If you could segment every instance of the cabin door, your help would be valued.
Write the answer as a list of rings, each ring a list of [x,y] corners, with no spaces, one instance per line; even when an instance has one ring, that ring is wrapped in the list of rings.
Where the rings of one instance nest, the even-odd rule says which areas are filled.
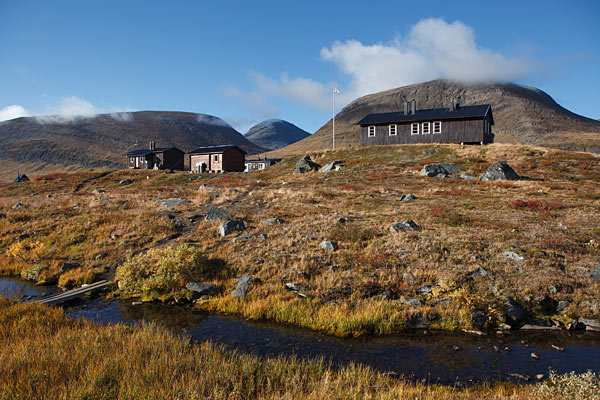
[[[205,173],[206,171],[206,164],[203,162],[197,164],[197,172],[200,173]]]

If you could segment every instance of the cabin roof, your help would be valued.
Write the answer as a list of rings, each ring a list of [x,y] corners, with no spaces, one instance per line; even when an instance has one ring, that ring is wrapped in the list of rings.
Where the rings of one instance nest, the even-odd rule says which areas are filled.
[[[245,154],[247,153],[242,149],[235,145],[221,145],[219,146],[213,146],[203,147],[197,148],[187,153],[190,154],[215,153],[221,153],[227,150],[234,148],[236,148]]]
[[[401,111],[397,112],[377,113],[369,114],[356,123],[356,125],[368,125],[420,121],[447,120],[480,117],[485,117],[489,112],[492,119],[490,123],[494,124],[490,104],[482,104],[484,105],[460,106],[457,110],[453,111],[449,108],[426,109],[416,110],[415,114],[405,114]]]
[[[145,149],[137,149],[131,150],[125,154],[128,156],[141,156],[153,153],[158,153],[166,151],[172,149],[177,149],[174,147],[164,147],[160,148],[156,148],[155,150]]]
[[[260,158],[258,159],[248,159],[244,161],[247,162],[263,162],[267,161],[278,162],[282,160],[281,158]]]

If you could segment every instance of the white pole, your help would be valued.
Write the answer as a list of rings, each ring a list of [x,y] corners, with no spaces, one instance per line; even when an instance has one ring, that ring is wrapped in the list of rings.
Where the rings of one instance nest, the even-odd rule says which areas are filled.
[[[333,126],[332,135],[332,150],[335,150],[335,95],[336,89],[334,86],[332,94],[332,122]]]

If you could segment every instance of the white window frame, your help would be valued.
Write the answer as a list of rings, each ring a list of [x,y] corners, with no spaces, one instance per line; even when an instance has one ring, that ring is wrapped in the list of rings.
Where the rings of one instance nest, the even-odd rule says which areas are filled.
[[[389,136],[396,136],[397,134],[397,125],[393,124],[392,124],[390,125],[389,126]],[[393,130],[393,134],[392,132]]]
[[[370,126],[369,125],[367,129],[368,137],[375,137],[376,135],[376,127],[373,125]]]
[[[440,121],[435,121],[434,123],[433,121],[433,126],[432,133],[435,134],[441,134],[442,126],[442,122]]]
[[[411,135],[419,135],[420,133],[420,124],[418,123],[412,123],[411,126]]]
[[[429,122],[423,122],[422,125],[422,133],[423,135],[432,133],[431,132],[431,123]]]

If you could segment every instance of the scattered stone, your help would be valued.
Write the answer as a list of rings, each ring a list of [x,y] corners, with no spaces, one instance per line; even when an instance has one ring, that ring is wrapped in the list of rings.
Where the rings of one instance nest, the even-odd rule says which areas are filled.
[[[531,378],[527,375],[520,374],[516,373],[509,373],[508,375],[515,378],[526,381],[530,381]]]
[[[405,202],[406,202],[417,199],[417,197],[413,194],[402,194],[400,197],[400,201]]]
[[[267,239],[267,235],[260,233],[262,234],[244,235],[233,238],[233,242],[242,241],[252,240],[253,241],[260,240],[264,241]]]
[[[309,155],[306,155],[300,159],[297,163],[295,167],[294,174],[304,173],[319,169],[320,165],[312,161]]]
[[[349,221],[348,219],[344,217],[341,217],[336,220],[336,223],[343,224],[344,224]]]
[[[107,254],[105,253],[101,253],[97,255],[96,254],[95,259],[96,261],[100,260],[106,257]]]
[[[600,320],[589,319],[583,318],[579,318],[578,321],[581,324],[585,325],[585,329],[588,331],[593,331],[597,332],[600,331]]]
[[[591,279],[592,279],[596,281],[600,281],[600,263],[597,263],[594,269],[591,270],[590,275]]]
[[[424,150],[421,152],[425,155],[432,155],[437,153],[438,152],[434,149],[430,149],[428,150]]]
[[[484,268],[480,267],[477,268],[477,269],[470,274],[470,276],[478,276],[487,278],[491,280],[495,280],[494,279]]]
[[[191,222],[194,222],[203,218],[205,218],[206,214],[196,213],[188,216],[188,220]],[[171,214],[168,213],[164,215],[169,219],[173,219],[175,217]]]
[[[504,301],[507,306],[507,311],[506,309],[505,315],[508,321],[517,324],[521,322],[525,316],[525,313],[518,303],[511,297],[507,296],[503,296]]]
[[[251,277],[247,276],[242,276],[238,278],[237,279],[237,285],[235,289],[231,292],[231,296],[232,296],[243,299],[246,295],[249,287],[253,280]]]
[[[7,216],[3,213],[0,213],[0,219],[5,219],[6,217]]]
[[[25,233],[24,233],[20,235],[19,234],[16,238],[15,236],[15,241],[17,241],[18,242],[26,239],[29,238],[29,234]]]
[[[216,188],[218,187],[205,184],[201,184],[198,190],[200,191],[204,191],[213,190],[218,189]]]
[[[106,193],[106,190],[100,189],[96,189],[92,191],[92,194],[97,195],[103,194]]]
[[[541,381],[545,379],[545,375],[543,374],[538,374],[535,376],[537,380]]]
[[[502,257],[518,262],[522,262],[526,259],[524,257],[516,253],[517,252],[507,250],[502,253],[501,254]]]
[[[38,195],[38,194],[39,193],[35,192],[30,195],[33,197],[34,197]]]
[[[213,295],[218,294],[220,290],[218,285],[206,283],[196,282],[190,282],[186,284],[186,288],[191,291],[195,292],[198,296],[209,295]]]
[[[285,285],[287,289],[292,291],[297,292],[306,290],[306,288],[298,284],[290,282],[289,282],[285,284]]]
[[[130,304],[133,306],[138,306],[143,305],[143,302],[139,301],[134,301]]]
[[[215,207],[210,207],[210,208],[206,214],[205,219],[206,221],[211,222],[230,220],[232,217],[228,212],[219,208]]]
[[[530,356],[531,358],[535,360],[539,360],[540,359],[539,355],[535,354],[537,353],[532,352]]]
[[[439,286],[425,285],[420,288],[417,291],[418,294],[425,295],[431,293],[432,291],[440,288]]]
[[[132,183],[134,182],[130,179],[127,178],[122,180],[118,183],[121,185],[127,185]]]
[[[262,220],[262,224],[268,225],[279,224],[283,224],[284,222],[284,220],[279,218],[270,218],[263,221]]]
[[[442,163],[438,164],[429,164],[424,166],[420,173],[421,176],[434,177],[446,177],[458,173],[462,171],[460,168],[455,165],[447,163]]]
[[[63,262],[61,266],[61,272],[63,273],[70,270],[75,269],[80,267],[80,264],[76,263]]]
[[[527,331],[543,331],[556,330],[556,331],[560,330],[560,328],[556,326],[553,325],[549,326],[545,325],[529,324],[524,324],[520,329],[520,330]]]
[[[223,237],[235,231],[241,231],[245,229],[245,227],[244,223],[242,219],[235,219],[237,220],[233,220],[227,221],[221,224],[218,228],[218,233]]]
[[[552,344],[551,347],[556,350],[560,352],[564,352],[566,348],[562,347]]]
[[[416,224],[413,220],[409,219],[408,220],[404,220],[396,223],[391,226],[390,226],[389,230],[393,232],[405,232],[420,231],[422,228]]]
[[[408,256],[412,254],[412,252],[408,251],[401,251],[398,253],[398,257],[401,258]]]
[[[481,181],[504,180],[520,180],[520,176],[514,171],[512,167],[505,162],[496,162],[486,169],[481,177]]]
[[[410,299],[405,299],[401,300],[401,303],[414,307],[417,307],[421,306],[422,303],[418,299],[414,298],[408,298]]]
[[[337,242],[329,240],[323,240],[319,245],[321,248],[327,251],[336,251],[339,247]]]
[[[560,301],[559,300],[557,307],[556,306],[556,311],[561,314],[564,314],[570,305],[571,304],[570,301],[564,300]]]
[[[460,178],[464,180],[469,180],[469,181],[473,180],[477,180],[477,177],[472,175],[466,174],[465,175],[464,173],[460,175]]]
[[[487,334],[479,330],[466,329],[462,329],[462,332],[469,334],[475,335],[478,336],[484,336]],[[481,349],[480,347],[479,350]]]
[[[29,178],[24,174],[19,174],[15,180],[14,179],[14,183],[20,183],[24,182],[29,181]]]
[[[480,310],[476,310],[472,312],[471,313],[471,325],[475,328],[480,329],[484,328],[485,324],[487,320],[485,313]]]
[[[22,206],[22,203],[18,202],[12,206],[12,209],[16,209],[14,210],[22,208],[23,204]]]
[[[460,351],[461,349],[461,347],[457,345],[453,345],[452,349],[455,351]]]
[[[317,238],[313,236],[305,236],[301,239],[304,241],[313,241],[317,240]]]
[[[366,195],[362,197],[365,199],[374,199],[374,196],[372,195]]]
[[[406,272],[404,272],[402,276],[402,281],[408,283],[406,284],[411,284],[414,282],[414,278],[410,273]]]
[[[342,161],[336,160],[335,161],[329,162],[324,165],[321,169],[322,172],[338,171],[344,168],[345,167]]]
[[[340,266],[338,265],[330,265],[327,269],[328,272],[334,272],[340,269]]]
[[[586,301],[582,301],[581,304],[584,307],[590,307],[588,308],[596,307],[600,307],[600,302],[594,302]]]
[[[164,207],[174,207],[178,206],[182,204],[189,203],[191,202],[191,200],[180,198],[170,198],[168,199],[160,199],[156,200],[156,202],[159,206]]]

